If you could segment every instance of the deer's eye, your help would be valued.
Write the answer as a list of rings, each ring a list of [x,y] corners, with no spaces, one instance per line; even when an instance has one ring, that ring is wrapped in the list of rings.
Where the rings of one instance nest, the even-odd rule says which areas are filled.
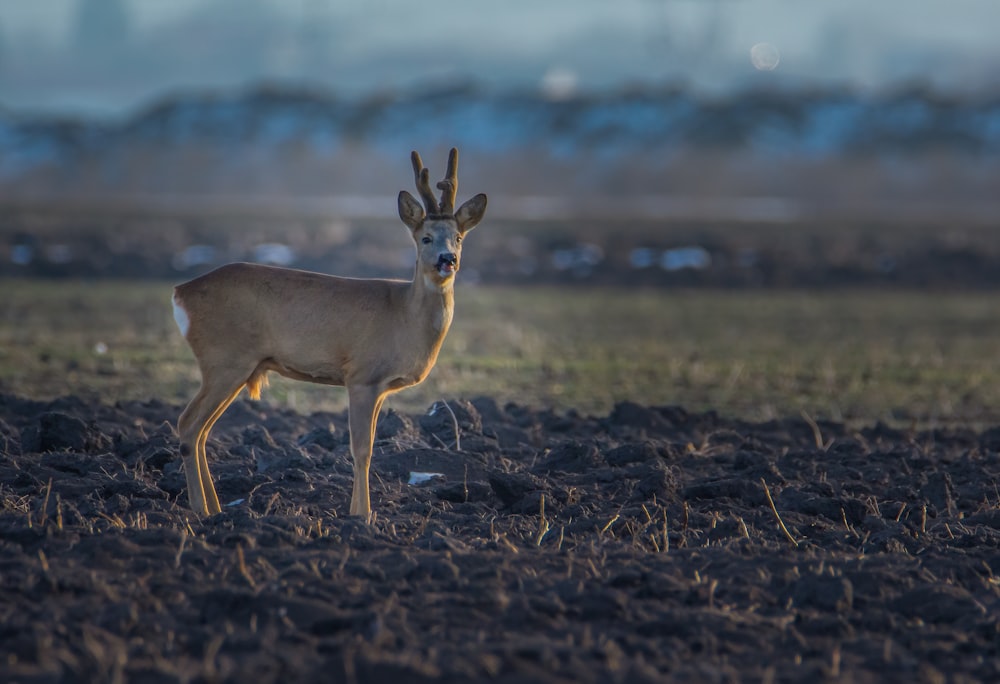
[[[457,236],[456,237],[456,244],[461,244],[462,240],[463,239],[461,235]]]
[[[422,238],[422,242],[425,244],[429,244],[432,242],[432,238],[429,236],[427,236],[426,235]]]

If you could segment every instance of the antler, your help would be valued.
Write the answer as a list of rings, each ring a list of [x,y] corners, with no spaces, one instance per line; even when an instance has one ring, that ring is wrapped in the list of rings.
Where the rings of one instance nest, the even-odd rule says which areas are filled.
[[[450,151],[446,176],[444,179],[436,184],[437,188],[442,191],[439,212],[444,215],[453,215],[455,211],[455,203],[458,186],[457,170],[458,158],[458,152],[456,148],[452,148]]]
[[[458,186],[457,170],[458,158],[458,151],[453,147],[450,151],[446,175],[444,179],[436,184],[437,188],[442,191],[440,203],[438,203],[429,184],[429,171],[423,165],[420,155],[415,150],[411,154],[411,160],[414,171],[417,189],[424,204],[428,216],[453,216],[455,211],[455,203]]]
[[[438,213],[438,206],[432,190],[429,183],[429,173],[428,169],[424,167],[419,154],[415,150],[411,154],[411,160],[415,176],[415,180],[417,189],[425,206],[428,215],[433,215]]]

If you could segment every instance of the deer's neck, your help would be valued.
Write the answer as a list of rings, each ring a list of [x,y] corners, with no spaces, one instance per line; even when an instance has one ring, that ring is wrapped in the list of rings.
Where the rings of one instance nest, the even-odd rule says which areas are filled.
[[[411,285],[407,305],[410,317],[416,324],[415,329],[422,330],[433,347],[438,347],[445,337],[452,321],[454,306],[453,279],[443,287],[426,279],[422,274],[416,273]]]

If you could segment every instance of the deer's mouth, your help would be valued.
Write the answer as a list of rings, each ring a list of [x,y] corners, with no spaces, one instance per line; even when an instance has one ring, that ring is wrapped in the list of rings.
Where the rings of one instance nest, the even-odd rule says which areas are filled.
[[[457,270],[457,260],[454,256],[446,255],[440,255],[436,264],[436,269],[443,278],[454,274]]]

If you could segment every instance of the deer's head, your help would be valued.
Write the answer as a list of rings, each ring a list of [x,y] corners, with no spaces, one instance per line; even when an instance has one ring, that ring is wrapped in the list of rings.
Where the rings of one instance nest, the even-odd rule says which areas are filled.
[[[458,152],[453,148],[450,152],[446,177],[436,185],[441,192],[440,203],[436,199],[429,183],[429,170],[424,167],[418,152],[412,152],[411,157],[418,192],[423,201],[423,206],[407,191],[401,191],[398,198],[398,209],[401,220],[409,227],[417,249],[417,267],[425,278],[440,286],[450,284],[459,268],[462,244],[465,234],[479,224],[484,215],[487,203],[487,195],[479,193],[456,210],[455,205],[458,183],[457,174]]]

